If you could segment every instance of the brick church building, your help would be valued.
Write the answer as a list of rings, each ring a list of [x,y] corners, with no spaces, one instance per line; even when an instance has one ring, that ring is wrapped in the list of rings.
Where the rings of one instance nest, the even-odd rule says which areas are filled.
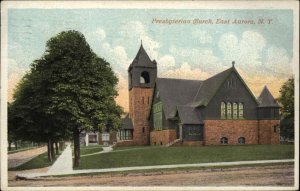
[[[226,144],[230,145],[245,144],[278,144],[280,140],[279,125],[279,106],[266,86],[264,88],[258,98],[255,97],[235,68],[234,61],[232,67],[205,80],[194,80],[163,78],[157,78],[157,64],[155,60],[151,61],[142,45],[128,69],[129,89],[129,112],[123,120],[121,129],[118,133],[118,139],[117,146],[144,145],[221,145]]]

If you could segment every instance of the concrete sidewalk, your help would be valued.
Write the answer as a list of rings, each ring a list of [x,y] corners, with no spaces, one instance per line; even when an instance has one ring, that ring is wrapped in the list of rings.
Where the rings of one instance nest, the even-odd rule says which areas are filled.
[[[61,155],[59,157],[49,169],[47,173],[50,174],[59,174],[63,171],[64,172],[70,172],[70,174],[73,170],[72,155],[72,153],[70,145],[71,145],[69,142],[67,146]]]
[[[60,172],[54,173],[48,173],[50,172],[44,173],[20,174],[17,175],[18,178],[32,179],[41,177],[57,175],[66,175],[77,174],[96,173],[109,172],[126,171],[137,170],[158,169],[167,169],[185,167],[203,167],[222,166],[226,166],[243,165],[254,164],[283,163],[294,162],[294,159],[284,159],[282,160],[268,160],[246,161],[227,162],[205,163],[186,164],[166,165],[145,166],[127,167],[114,168],[102,169],[96,169],[78,170],[66,171],[62,169],[61,170]]]
[[[108,147],[102,147],[103,149],[103,151],[98,152],[84,155],[79,156],[82,157],[94,155],[105,153],[110,152],[114,149],[110,146],[106,146]]]

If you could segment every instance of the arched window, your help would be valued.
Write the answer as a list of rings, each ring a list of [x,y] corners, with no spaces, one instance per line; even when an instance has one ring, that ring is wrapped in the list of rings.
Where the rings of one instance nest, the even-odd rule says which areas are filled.
[[[228,138],[226,137],[222,137],[220,141],[221,144],[228,144]]]
[[[227,118],[230,118],[228,119],[232,118],[232,108],[230,107],[232,107],[230,102],[227,102]]]
[[[234,102],[233,105],[233,118],[236,119],[237,119],[238,115],[238,107],[237,103]]]
[[[150,77],[148,72],[145,71],[141,73],[140,79],[140,83],[142,84],[146,84],[150,83]]]
[[[238,107],[239,113],[239,118],[243,118],[244,117],[244,113],[243,110],[244,112],[244,107],[243,103],[239,103]]]
[[[244,137],[240,137],[239,139],[238,137],[238,143],[241,144],[245,144],[245,138]]]
[[[225,102],[221,102],[221,118],[224,119],[226,118],[226,106]]]

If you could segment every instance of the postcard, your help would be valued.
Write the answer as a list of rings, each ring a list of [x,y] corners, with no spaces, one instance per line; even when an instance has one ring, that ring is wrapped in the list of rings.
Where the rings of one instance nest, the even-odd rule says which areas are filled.
[[[3,1],[1,8],[1,189],[6,190],[160,190],[224,190],[241,189],[272,190],[277,189],[292,190],[299,189],[299,2],[293,1],[211,1],[163,1],[145,2],[131,1]]]

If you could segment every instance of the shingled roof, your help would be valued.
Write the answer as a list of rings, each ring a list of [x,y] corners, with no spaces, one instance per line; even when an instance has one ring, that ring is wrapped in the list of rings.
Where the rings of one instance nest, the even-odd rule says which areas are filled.
[[[267,86],[265,86],[262,91],[259,97],[258,98],[258,103],[259,103],[258,107],[279,107],[278,103],[276,101],[268,89]]]
[[[155,60],[151,61],[150,57],[149,57],[144,48],[142,44],[141,44],[140,48],[136,56],[129,67],[129,71],[130,70],[132,66],[136,66],[136,67],[140,66],[145,67],[149,67],[153,68],[154,67],[158,67],[156,66],[156,62]]]
[[[199,124],[203,123],[203,118],[202,118],[200,113],[199,110],[193,107],[189,106],[178,106],[177,109],[181,122],[181,123],[186,124]]]
[[[133,127],[131,119],[129,118],[129,114],[128,114],[123,118],[122,119],[121,124],[122,122],[121,127],[123,129],[133,129]]]
[[[192,103],[189,105],[196,107],[203,106],[207,106],[207,105],[213,97],[224,82],[227,78],[233,72],[235,72],[237,76],[245,86],[249,93],[252,97],[255,102],[257,102],[257,100],[248,87],[233,65],[232,67],[222,72],[211,77],[204,81],[203,80],[203,84],[199,88],[197,93],[194,98]]]
[[[202,105],[206,106],[210,100],[215,94],[225,80],[231,73],[234,69],[234,67],[232,67],[222,72],[211,77],[204,81],[203,82],[198,88],[197,94],[195,94],[193,101],[192,106],[197,107]]]
[[[197,92],[199,86],[201,86],[202,82],[203,81],[195,80],[174,79],[164,78],[157,78],[156,82],[156,86],[159,92],[160,98],[162,102],[165,115],[167,119],[171,118],[175,116],[177,111],[176,106],[181,105],[185,105],[189,103],[193,98]]]
[[[202,122],[201,116],[199,115],[199,111],[195,108],[202,106],[207,106],[207,105],[222,85],[232,72],[235,72],[238,78],[240,78],[242,82],[248,90],[255,102],[257,102],[257,100],[252,93],[236,70],[234,66],[230,68],[203,81],[197,80],[172,79],[168,78],[158,78],[156,81],[156,87],[159,91],[160,99],[163,105],[163,109],[166,117],[168,119],[174,118],[178,111],[179,116],[183,123],[198,124]]]

